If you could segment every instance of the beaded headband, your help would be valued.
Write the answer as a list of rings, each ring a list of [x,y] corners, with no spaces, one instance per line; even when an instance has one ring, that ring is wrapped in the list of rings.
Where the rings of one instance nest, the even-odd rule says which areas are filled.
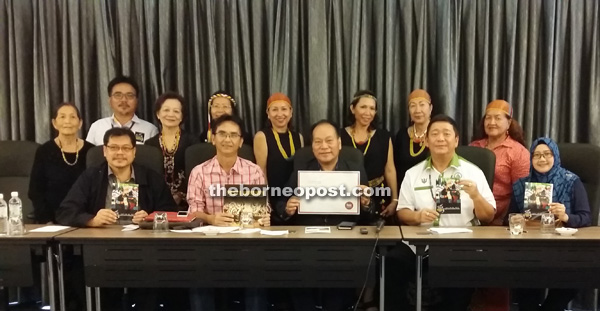
[[[216,98],[220,97],[225,98],[231,101],[232,105],[236,105],[236,103],[233,97],[227,94],[223,93],[218,93],[211,96],[208,101],[208,105],[209,107],[212,105],[212,101]]]
[[[372,99],[376,102],[377,102],[377,98],[374,96],[367,94],[362,94],[364,95],[360,95],[353,97],[352,102],[356,101],[354,100],[359,100],[361,98],[367,98]]]

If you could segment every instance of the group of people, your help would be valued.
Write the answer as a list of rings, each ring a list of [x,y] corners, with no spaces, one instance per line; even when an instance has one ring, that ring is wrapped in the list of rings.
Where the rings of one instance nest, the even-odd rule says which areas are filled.
[[[416,89],[409,95],[407,104],[411,125],[402,129],[394,136],[377,124],[378,100],[374,93],[367,91],[356,92],[350,104],[348,126],[340,128],[333,122],[322,120],[312,126],[309,141],[289,124],[293,114],[292,101],[283,93],[272,94],[267,101],[268,125],[253,136],[244,131],[242,122],[236,115],[236,102],[233,96],[223,91],[216,92],[208,99],[208,129],[199,136],[183,130],[187,109],[185,99],[176,92],[163,93],[156,101],[154,111],[159,127],[136,116],[138,85],[129,77],[117,77],[108,84],[109,102],[114,115],[92,123],[85,141],[77,136],[83,123],[78,109],[73,103],[61,103],[53,112],[52,123],[58,135],[38,149],[32,170],[29,196],[33,202],[36,219],[41,223],[51,222],[80,227],[96,227],[117,223],[118,215],[109,207],[113,181],[138,184],[139,208],[131,220],[137,224],[154,211],[188,210],[205,225],[228,226],[234,221],[234,215],[223,211],[223,198],[209,196],[210,185],[221,184],[268,185],[272,187],[297,187],[297,170],[332,171],[360,171],[360,187],[390,188],[390,196],[360,196],[360,216],[298,215],[301,200],[293,196],[270,197],[269,202],[272,212],[256,223],[257,226],[285,225],[336,225],[342,221],[354,221],[364,224],[374,222],[373,215],[385,218],[389,224],[413,225],[432,224],[443,226],[505,225],[508,212],[523,212],[525,182],[553,183],[554,190],[549,212],[555,215],[557,221],[569,227],[589,226],[591,222],[590,208],[582,182],[575,174],[561,167],[559,151],[555,142],[548,138],[537,138],[528,151],[525,146],[523,131],[513,116],[511,104],[501,99],[488,103],[478,131],[470,145],[490,149],[496,156],[495,176],[491,190],[481,169],[454,152],[459,144],[459,130],[455,120],[445,115],[432,116],[433,102],[426,90]],[[479,289],[474,296],[472,290],[447,290],[444,310],[466,310],[470,304],[474,310],[509,310],[509,289]],[[290,297],[295,310],[309,310],[319,303],[327,310],[341,310],[353,303],[352,294],[322,293],[318,302],[313,292],[297,289]],[[566,305],[577,292],[571,290],[551,290],[541,307],[531,291],[517,297],[521,310],[558,310]],[[164,176],[134,162],[137,144],[153,145],[163,152]],[[185,176],[185,150],[190,146],[201,142],[214,144],[217,155],[192,169],[190,176]],[[454,179],[453,192],[460,188],[458,212],[445,213],[437,207],[436,199],[441,196],[436,185],[439,179]],[[191,289],[190,302],[193,310],[215,310],[214,290]],[[268,299],[264,290],[246,290],[247,310],[266,310]],[[102,145],[106,163],[86,170],[86,153],[95,145]],[[414,266],[413,254],[389,262],[407,280],[415,277],[408,266]],[[314,159],[294,169],[294,154],[307,143],[311,146]],[[342,145],[357,149],[364,155],[364,167],[341,156]],[[390,309],[401,309],[408,299],[405,295],[385,290]],[[244,143],[253,147],[256,164],[237,155]],[[367,289],[362,301],[363,309],[375,310],[373,289]],[[400,250],[397,254],[407,254],[411,251]]]

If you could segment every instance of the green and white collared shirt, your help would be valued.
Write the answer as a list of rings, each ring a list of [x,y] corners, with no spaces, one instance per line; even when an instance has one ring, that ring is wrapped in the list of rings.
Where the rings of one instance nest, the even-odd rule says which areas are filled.
[[[435,199],[438,194],[436,187],[436,181],[439,177],[446,178],[450,178],[467,179],[473,181],[476,185],[478,190],[483,198],[496,208],[496,203],[492,192],[482,171],[474,164],[455,154],[454,154],[449,167],[443,172],[438,172],[433,166],[430,157],[414,166],[407,171],[400,187],[399,200],[397,210],[406,209],[417,211],[424,209],[436,209],[436,203]],[[474,204],[469,195],[460,189],[460,197],[459,201],[461,212],[460,214],[444,214],[440,215],[439,225],[449,227],[460,227],[471,226],[472,222],[475,218],[474,211]]]

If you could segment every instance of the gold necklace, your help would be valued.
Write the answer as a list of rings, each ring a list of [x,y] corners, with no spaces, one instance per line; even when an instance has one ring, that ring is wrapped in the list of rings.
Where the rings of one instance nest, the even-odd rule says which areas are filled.
[[[62,155],[63,160],[67,165],[72,166],[76,165],[78,160],[79,148],[77,147],[78,141],[76,138],[76,158],[74,162],[72,163],[68,162],[68,160],[67,160],[62,147],[62,143],[60,139],[60,138],[57,137],[59,143],[59,147]]]
[[[424,151],[425,147],[425,145],[422,141],[419,143],[421,147],[419,151],[416,154],[414,151],[414,142],[412,137],[410,138],[409,149],[410,155],[413,157],[415,157],[419,155]]]
[[[353,145],[355,149],[358,149],[356,143],[355,144],[354,133],[354,128],[351,128],[351,132],[350,134]],[[373,135],[372,136],[369,132],[368,142],[367,140],[367,145],[363,153],[363,155],[367,155],[366,154],[370,145],[371,139]]]
[[[282,146],[279,136],[279,134],[273,127],[272,130],[277,144],[281,154],[286,160],[289,158],[286,152]],[[288,133],[289,137],[290,145],[291,156],[294,156],[295,152],[295,147],[291,131],[290,132],[288,128]]]

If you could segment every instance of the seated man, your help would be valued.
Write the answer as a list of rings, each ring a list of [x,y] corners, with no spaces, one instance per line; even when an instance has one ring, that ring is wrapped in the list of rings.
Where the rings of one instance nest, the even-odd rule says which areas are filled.
[[[298,176],[298,170],[309,171],[360,171],[360,187],[365,188],[368,183],[367,176],[364,168],[356,163],[339,158],[340,151],[342,147],[341,140],[335,124],[325,120],[321,120],[312,126],[312,149],[315,158],[293,172],[286,186],[294,190],[297,186]],[[370,198],[361,195],[361,217],[350,215],[339,215],[335,216],[323,215],[296,215],[297,211],[300,205],[300,201],[298,197],[292,196],[276,203],[275,205],[278,213],[286,220],[286,225],[306,225],[310,226],[329,225],[337,225],[343,221],[349,221],[358,222],[366,216],[370,206]]]
[[[176,205],[163,178],[159,173],[140,165],[134,164],[136,140],[133,132],[123,128],[111,128],[104,134],[104,154],[106,162],[97,167],[90,168],[82,173],[70,190],[57,211],[57,220],[59,224],[80,227],[97,227],[117,223],[118,215],[111,209],[112,189],[115,180],[123,183],[127,182],[139,184],[139,209],[133,216],[132,223],[139,223],[150,213],[154,211],[176,211]]]
[[[356,163],[344,160],[339,157],[342,146],[337,126],[325,119],[312,126],[312,149],[315,159],[307,163],[305,167],[298,168],[299,170],[326,171],[360,171],[360,181],[362,185],[356,185],[365,188],[368,183],[365,169]],[[370,207],[370,198],[362,195],[360,199],[361,209],[361,215],[298,215],[297,212],[301,202],[298,197],[293,196],[275,203],[277,211],[288,224],[293,225],[316,226],[328,226],[337,225],[343,221],[361,222],[365,217]],[[321,296],[323,309],[331,311],[346,310],[355,300],[353,289],[322,289]],[[295,310],[314,310],[318,302],[313,289],[295,288],[291,293]],[[297,188],[298,169],[292,173],[287,186],[293,189]]]
[[[234,222],[234,215],[223,211],[224,198],[220,196],[210,196],[211,192],[217,185],[221,186],[234,184],[245,185],[265,185],[266,181],[263,173],[259,166],[247,160],[238,157],[238,151],[243,143],[241,124],[241,120],[235,116],[225,115],[216,119],[212,124],[213,144],[216,149],[216,156],[209,160],[195,167],[190,174],[188,186],[187,198],[189,205],[189,213],[193,214],[206,225],[229,226]],[[191,310],[216,310],[214,289],[204,288],[191,288],[190,293]],[[246,310],[267,310],[268,306],[265,289],[245,289]],[[257,222],[261,226],[270,226],[270,214],[268,214]]]
[[[426,143],[430,151],[430,157],[408,170],[401,185],[397,213],[400,222],[405,225],[431,225],[463,227],[492,222],[495,212],[495,200],[483,173],[477,166],[463,159],[455,153],[459,138],[456,122],[451,118],[445,115],[437,115],[430,120],[426,133]],[[470,301],[472,290],[468,289],[444,289],[445,301],[444,310],[466,310]],[[434,199],[441,193],[445,191],[450,179],[459,180],[457,184],[460,189],[457,200],[458,204],[452,203],[442,195],[442,199],[438,205]]]

